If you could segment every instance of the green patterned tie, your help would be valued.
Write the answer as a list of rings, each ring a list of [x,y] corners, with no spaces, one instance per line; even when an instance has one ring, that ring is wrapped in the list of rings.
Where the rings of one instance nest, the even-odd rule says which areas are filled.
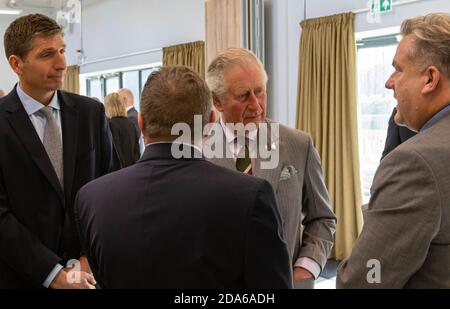
[[[252,175],[251,159],[250,156],[248,144],[248,140],[247,137],[245,141],[244,152],[244,157],[238,157],[236,160],[236,167],[238,171],[248,174]]]

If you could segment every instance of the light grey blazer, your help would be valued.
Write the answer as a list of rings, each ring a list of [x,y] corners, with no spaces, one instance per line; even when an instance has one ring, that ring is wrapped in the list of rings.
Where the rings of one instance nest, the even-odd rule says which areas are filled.
[[[280,124],[278,135],[269,128],[267,143],[267,147],[279,150],[279,161],[275,169],[260,169],[261,158],[257,157],[252,168],[254,176],[265,179],[271,183],[275,192],[279,209],[283,224],[283,234],[289,250],[292,266],[299,257],[307,257],[317,262],[323,270],[333,244],[333,235],[335,230],[336,218],[332,211],[326,187],[323,179],[320,158],[312,143],[312,139],[305,133]],[[210,159],[211,162],[236,171],[234,159],[230,155],[227,159]],[[224,151],[229,153],[228,147],[224,141]],[[257,135],[266,134],[264,130],[260,129]],[[303,235],[301,232],[302,222],[304,227]],[[275,122],[267,120],[269,124]]]
[[[342,262],[338,269],[337,288],[450,288],[450,120],[450,113],[448,113],[435,124],[399,146],[383,159],[375,175],[366,220],[361,234],[355,244],[350,257]],[[367,265],[370,260],[379,260],[380,275],[378,279],[373,261]],[[381,283],[368,283],[367,277],[372,281]]]

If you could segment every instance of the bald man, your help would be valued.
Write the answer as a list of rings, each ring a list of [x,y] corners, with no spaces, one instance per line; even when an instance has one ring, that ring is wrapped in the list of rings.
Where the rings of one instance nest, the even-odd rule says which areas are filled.
[[[127,117],[133,122],[138,139],[139,139],[141,135],[140,130],[138,126],[138,113],[136,109],[134,107],[134,98],[133,94],[130,90],[126,88],[121,88],[118,92],[120,96],[123,100],[127,113]]]

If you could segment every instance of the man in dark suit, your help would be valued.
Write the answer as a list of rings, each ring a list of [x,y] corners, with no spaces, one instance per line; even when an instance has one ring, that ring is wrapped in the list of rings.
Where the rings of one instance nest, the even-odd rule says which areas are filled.
[[[134,98],[133,94],[130,90],[126,88],[121,88],[123,89],[118,90],[118,92],[120,96],[123,100],[127,114],[127,117],[133,122],[135,129],[138,140],[140,138],[141,134],[138,124],[138,113],[134,106]]]
[[[81,248],[73,217],[73,203],[78,189],[88,182],[108,172],[111,158],[111,141],[102,105],[88,98],[57,90],[62,87],[66,68],[65,49],[61,27],[53,20],[38,13],[16,19],[7,29],[4,36],[5,52],[11,67],[18,76],[19,82],[7,96],[0,100],[0,288],[37,288],[41,287],[64,288],[94,288],[95,281],[91,274],[85,258],[72,269],[64,268],[68,262],[80,258]]]
[[[381,160],[399,145],[407,140],[412,137],[417,133],[411,130],[406,127],[396,124],[394,120],[397,110],[398,109],[394,108],[389,121],[386,140],[384,149],[382,155]]]
[[[211,95],[205,82],[189,68],[179,67],[164,67],[149,77],[142,94],[139,122],[147,146],[143,157],[134,165],[96,180],[82,188],[77,197],[75,209],[82,242],[85,246],[94,275],[101,286],[108,288],[291,288],[292,276],[287,248],[282,236],[281,220],[278,212],[273,190],[268,182],[214,165],[203,158],[200,147],[201,141],[191,139],[194,128],[194,115],[200,115],[199,128],[214,120],[215,115],[211,110]],[[172,129],[175,123],[190,129],[183,144],[178,136],[172,136]]]

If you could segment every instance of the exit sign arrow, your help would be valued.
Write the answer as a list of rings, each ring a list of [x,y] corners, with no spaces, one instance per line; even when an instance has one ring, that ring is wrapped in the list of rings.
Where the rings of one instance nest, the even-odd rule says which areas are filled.
[[[379,9],[380,7],[380,12],[388,12],[392,11],[392,0],[379,0],[380,2]]]

